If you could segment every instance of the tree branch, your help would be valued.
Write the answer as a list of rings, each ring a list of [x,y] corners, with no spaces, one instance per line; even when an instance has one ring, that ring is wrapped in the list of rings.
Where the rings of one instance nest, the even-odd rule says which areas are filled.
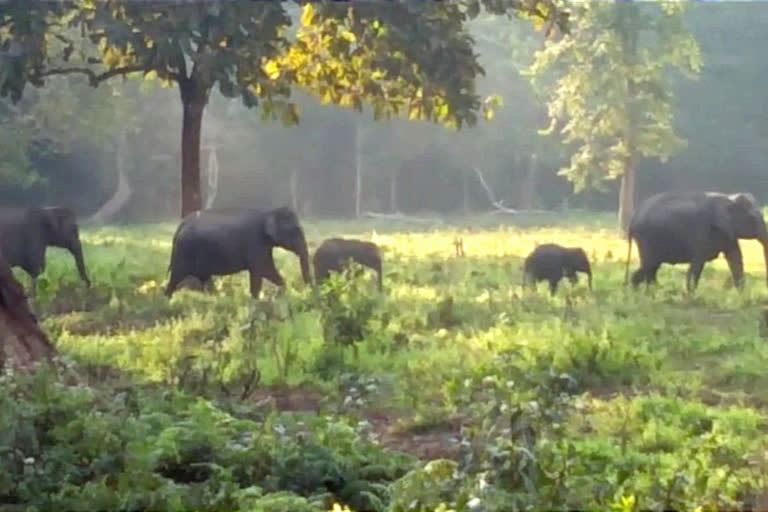
[[[501,213],[512,214],[518,214],[523,213],[528,214],[532,214],[536,213],[541,214],[553,213],[546,210],[518,210],[506,207],[503,204],[503,200],[497,200],[494,193],[485,180],[483,174],[476,166],[472,168],[477,176],[480,183],[487,195],[489,200],[495,209],[491,214],[493,215]]]
[[[87,77],[91,86],[96,87],[102,82],[116,76],[128,74],[134,72],[146,71],[145,67],[141,65],[131,65],[111,69],[103,73],[98,74],[88,68],[82,67],[60,68],[52,68],[43,72],[38,76],[43,77],[62,75],[81,74]]]
[[[498,210],[502,212],[516,215],[517,211],[503,206],[503,201],[498,201],[495,197],[495,195],[492,190],[486,182],[482,173],[477,167],[473,167],[474,172],[476,174],[481,185],[485,191],[491,204]]]

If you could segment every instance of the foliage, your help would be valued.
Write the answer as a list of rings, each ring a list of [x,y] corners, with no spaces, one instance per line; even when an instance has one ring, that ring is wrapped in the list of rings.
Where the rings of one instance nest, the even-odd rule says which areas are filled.
[[[161,294],[173,226],[83,229],[86,259],[91,264],[92,291],[82,289],[67,254],[51,249],[38,303],[46,329],[85,380],[79,387],[48,374],[6,376],[3,388],[1,487],[27,489],[30,494],[13,499],[45,508],[115,508],[116,500],[139,506],[215,509],[330,509],[334,500],[356,510],[407,510],[416,501],[425,509],[501,511],[532,504],[537,508],[681,508],[732,509],[758,500],[765,485],[766,378],[763,371],[768,355],[756,325],[764,292],[762,279],[748,277],[745,291],[723,290],[728,268],[721,260],[707,267],[696,297],[683,295],[684,269],[662,268],[656,288],[628,293],[623,286],[623,239],[604,229],[608,219],[577,218],[544,228],[531,219],[469,231],[460,225],[409,233],[384,223],[306,223],[310,243],[337,232],[365,238],[373,228],[385,255],[385,293],[378,297],[370,276],[336,276],[314,291],[302,285],[294,255],[276,250],[276,260],[289,285],[283,294],[266,285],[263,300],[252,303],[245,275],[217,279],[213,294],[182,290],[170,302]],[[595,291],[567,283],[553,299],[546,290],[523,292],[519,287],[522,257],[545,238],[584,247],[594,261]],[[324,321],[367,317],[354,343],[360,354],[352,361],[324,338]],[[747,273],[762,275],[762,252],[757,242],[742,243]],[[452,242],[460,233],[467,256],[455,257]],[[405,451],[424,459],[419,464],[387,450]],[[328,317],[322,303],[345,304]]]
[[[673,96],[667,72],[670,67],[695,76],[702,65],[697,42],[685,27],[682,2],[592,2],[579,5],[574,9],[571,34],[555,41],[548,41],[544,49],[536,53],[535,61],[529,71],[533,82],[545,92],[551,124],[545,134],[557,130],[564,136],[563,143],[577,145],[568,167],[561,170],[574,184],[577,190],[622,176],[628,167],[633,167],[639,157],[658,157],[665,161],[670,155],[684,147],[684,140],[675,134],[672,124],[673,112]]]
[[[369,279],[362,280],[365,268],[353,262],[341,273],[333,273],[322,285],[317,303],[323,326],[324,340],[330,345],[353,345],[370,337],[377,326],[371,324],[376,320],[377,295],[371,292],[372,286]]]
[[[382,482],[394,479],[408,467],[408,458],[387,454],[358,438],[351,427],[319,418],[299,420],[268,411],[260,422],[234,418],[205,401],[173,392],[129,386],[108,390],[66,384],[44,369],[29,375],[4,376],[0,396],[2,433],[0,439],[0,495],[5,504],[22,504],[44,509],[65,508],[240,510],[316,510],[341,500],[363,510],[380,510]]]

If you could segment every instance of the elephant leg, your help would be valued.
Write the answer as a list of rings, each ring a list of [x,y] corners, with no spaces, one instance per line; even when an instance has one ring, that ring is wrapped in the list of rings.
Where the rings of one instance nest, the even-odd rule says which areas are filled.
[[[271,282],[282,289],[285,285],[284,279],[282,277],[273,265],[272,268],[268,268],[264,269],[263,277]]]
[[[263,263],[260,268],[260,272],[262,277],[268,280],[277,286],[283,288],[285,284],[284,280],[276,268],[272,254],[268,253]]]
[[[647,267],[645,273],[645,278],[646,284],[655,284],[657,281],[657,274],[661,264],[660,263],[656,263]]]
[[[642,266],[632,274],[631,279],[631,283],[633,288],[637,288],[640,283],[646,280],[646,269]]]
[[[734,285],[737,289],[742,289],[744,283],[743,279],[744,275],[743,268],[743,260],[741,251],[737,242],[734,246],[725,252],[725,256],[731,273]]]
[[[553,297],[555,295],[558,285],[560,279],[558,278],[551,278],[553,279],[549,279],[549,285],[550,293]]]
[[[214,279],[210,276],[209,275],[206,279],[202,279],[201,281],[202,289],[207,293],[212,294],[215,290]]]
[[[693,291],[697,288],[701,273],[705,262],[697,259],[691,262],[686,278],[686,288],[689,293]]]
[[[262,285],[262,275],[255,269],[249,270],[250,284],[250,293],[254,299],[258,299]]]
[[[176,271],[172,269],[170,277],[164,293],[169,298],[174,294],[180,284],[186,276],[186,274]]]
[[[569,280],[572,284],[576,284],[578,281],[578,277],[576,273],[572,270],[569,269],[565,270],[564,274]]]

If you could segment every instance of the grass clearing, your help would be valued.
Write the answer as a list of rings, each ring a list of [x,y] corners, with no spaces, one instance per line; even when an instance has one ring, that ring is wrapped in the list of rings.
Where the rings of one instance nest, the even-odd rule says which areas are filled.
[[[385,294],[376,293],[371,273],[352,280],[336,279],[316,292],[302,285],[297,258],[278,249],[275,260],[288,285],[284,296],[267,282],[259,302],[249,298],[246,274],[216,279],[214,294],[182,290],[169,301],[162,295],[174,224],[83,229],[84,253],[93,284],[88,292],[78,280],[69,254],[49,249],[47,272],[39,279],[38,306],[58,349],[85,371],[93,388],[177,389],[193,400],[204,398],[236,417],[264,421],[268,410],[299,423],[326,417],[351,425],[357,436],[426,460],[449,458],[462,478],[421,485],[435,475],[412,461],[386,477],[397,480],[380,506],[348,496],[345,501],[361,510],[389,510],[410,495],[426,509],[447,502],[459,509],[478,495],[489,510],[504,510],[503,503],[534,503],[539,507],[603,508],[632,496],[639,508],[686,507],[732,507],[745,502],[759,503],[764,489],[768,395],[768,345],[759,333],[759,316],[767,297],[762,251],[756,242],[742,242],[747,277],[744,292],[734,291],[723,259],[707,264],[695,297],[683,293],[685,267],[663,266],[655,287],[633,291],[623,286],[626,242],[612,227],[614,218],[595,215],[559,220],[543,216],[503,221],[492,216],[426,230],[385,222],[304,222],[313,249],[327,236],[353,236],[373,240],[383,248]],[[537,244],[550,241],[583,247],[592,260],[595,290],[590,294],[583,277],[575,287],[564,281],[554,298],[542,283],[536,293],[520,290],[522,260]],[[273,487],[327,505],[330,498],[278,482]],[[465,256],[455,256],[455,239],[462,238]],[[30,281],[22,271],[15,272],[27,287]],[[335,501],[344,494],[331,489]]]

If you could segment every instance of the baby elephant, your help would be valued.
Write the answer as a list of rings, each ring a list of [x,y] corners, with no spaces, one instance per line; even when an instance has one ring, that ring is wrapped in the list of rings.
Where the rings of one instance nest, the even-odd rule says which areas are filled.
[[[382,291],[382,266],[380,250],[378,246],[371,242],[351,239],[331,238],[323,241],[314,253],[313,260],[314,273],[318,283],[327,278],[331,271],[341,272],[347,261],[351,260],[376,271],[378,275],[378,289]]]
[[[587,274],[589,290],[592,290],[592,276],[590,264],[584,250],[578,247],[569,248],[554,244],[544,244],[537,247],[525,258],[523,269],[523,286],[525,286],[528,276],[533,279],[533,287],[538,281],[548,280],[551,294],[555,294],[559,282],[564,275],[574,284],[577,280],[576,272],[583,272]]]

